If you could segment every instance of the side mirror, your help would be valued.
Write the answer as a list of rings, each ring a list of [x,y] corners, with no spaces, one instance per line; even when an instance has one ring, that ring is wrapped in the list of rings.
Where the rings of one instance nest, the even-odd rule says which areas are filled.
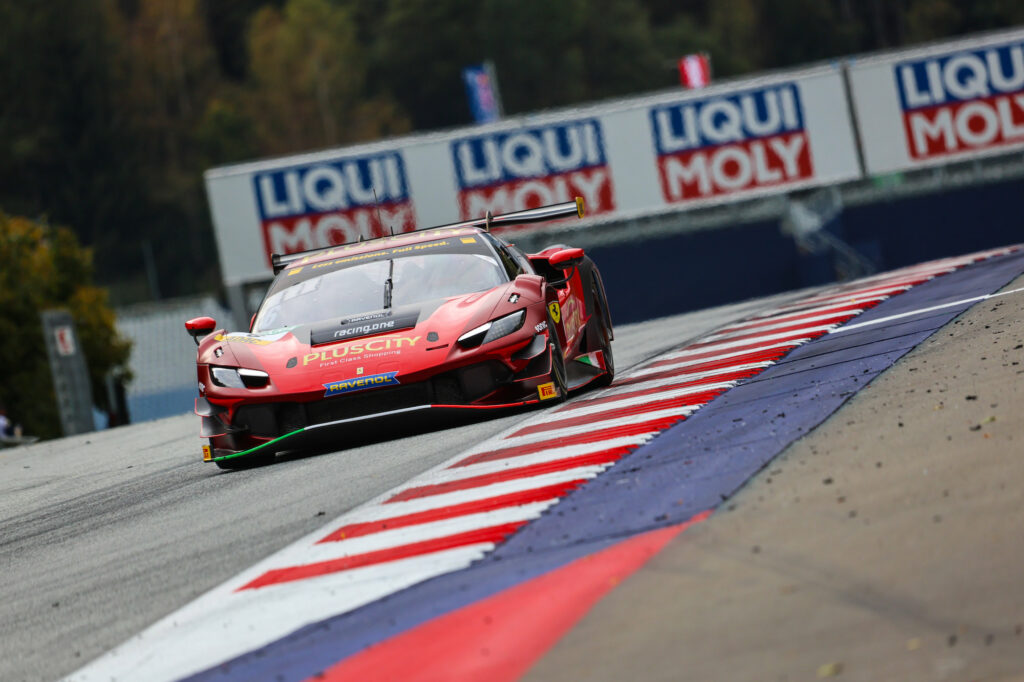
[[[568,270],[579,265],[584,257],[584,250],[580,248],[568,248],[556,252],[548,258],[548,262],[552,267],[563,270]]]
[[[210,317],[199,317],[186,321],[185,326],[188,333],[193,339],[198,347],[199,344],[199,338],[207,336],[216,329],[216,323],[214,319]]]

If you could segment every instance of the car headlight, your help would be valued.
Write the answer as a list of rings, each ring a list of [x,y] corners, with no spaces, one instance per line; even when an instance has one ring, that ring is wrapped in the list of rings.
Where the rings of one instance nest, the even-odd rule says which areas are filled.
[[[265,386],[269,383],[269,375],[264,371],[249,369],[240,369],[216,366],[211,368],[211,376],[214,383],[219,386],[231,388],[259,388]]]
[[[506,336],[516,331],[522,327],[526,317],[526,310],[521,310],[491,321],[469,331],[459,337],[458,343],[465,348],[470,348],[482,345]]]

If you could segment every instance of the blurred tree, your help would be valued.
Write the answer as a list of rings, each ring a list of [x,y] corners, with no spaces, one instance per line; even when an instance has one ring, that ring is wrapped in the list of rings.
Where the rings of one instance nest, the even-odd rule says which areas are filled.
[[[117,99],[121,48],[109,29],[114,15],[111,4],[102,0],[82,0],[71,3],[0,3],[0,90],[6,95],[0,109],[0,203],[17,213],[48,218],[73,226],[84,243],[91,245],[102,255],[100,272],[106,276],[123,276],[139,270],[136,258],[128,257],[132,236],[138,229],[145,202],[131,117]],[[120,263],[116,273],[110,264]]]
[[[1024,25],[1024,4],[1018,0],[960,0],[955,4],[964,18],[964,23],[957,29],[962,32],[999,29]]]
[[[388,101],[374,102],[363,96],[368,59],[357,39],[356,24],[350,10],[342,5],[333,5],[325,0],[289,0],[281,12],[270,5],[261,9],[253,16],[249,32],[250,78],[253,87],[251,103],[263,152],[282,153],[374,138],[384,133],[407,129],[399,112]]]
[[[645,9],[635,0],[571,0],[555,3],[533,0],[513,4],[502,0],[489,0],[483,4],[480,32],[497,66],[503,99],[509,112],[521,112],[594,100],[652,89],[663,84],[664,74],[652,41],[651,31]]]
[[[115,16],[110,29],[125,46],[120,104],[133,120],[137,133],[136,153],[147,159],[140,172],[145,187],[144,208],[140,221],[146,229],[133,243],[132,260],[140,260],[145,240],[160,246],[154,250],[159,293],[173,295],[215,288],[219,280],[215,253],[202,184],[204,162],[222,163],[228,159],[215,156],[216,152],[227,152],[246,143],[236,138],[248,124],[236,116],[231,134],[219,147],[208,144],[211,128],[224,119],[210,112],[210,99],[225,89],[199,0],[140,0],[135,7]]]
[[[495,63],[503,101],[507,113],[522,113],[534,110],[566,105],[590,99],[586,74],[585,53],[586,47],[581,40],[585,32],[587,8],[585,0],[568,0],[551,4],[542,0],[525,0],[519,3],[509,3],[502,0],[486,0],[481,4],[480,43],[487,46],[487,53],[472,61],[491,58]],[[468,112],[466,96],[458,80],[460,88],[457,95],[461,108]],[[453,74],[458,79],[461,68],[471,61],[466,59]]]
[[[652,31],[646,11],[637,0],[592,0],[585,3],[581,31],[574,38],[582,47],[584,75],[588,99],[598,99],[646,91],[661,86],[663,79],[662,64],[652,42]]]
[[[249,74],[249,64],[246,40],[247,28],[252,15],[263,6],[271,6],[280,10],[285,0],[201,0],[201,6],[207,28],[221,71],[225,78],[238,83],[242,83]]]
[[[257,140],[252,118],[244,110],[243,97],[234,91],[208,99],[205,111],[194,132],[194,137],[204,167],[208,167],[250,159],[257,155]]]
[[[60,435],[60,426],[39,315],[40,311],[51,308],[65,308],[72,314],[87,363],[92,386],[94,403],[102,409],[108,409],[105,377],[111,373],[122,380],[131,379],[127,365],[131,344],[117,334],[105,291],[92,284],[93,272],[91,251],[81,247],[73,232],[63,227],[53,228],[24,218],[12,217],[0,212],[0,359],[0,402],[6,405],[10,416],[23,425],[27,434],[51,437]]]
[[[751,71],[763,64],[763,51],[765,47],[759,24],[759,16],[755,6],[755,0],[719,0],[710,6],[709,17],[709,28],[712,38],[711,57],[716,76],[733,76]]]
[[[480,9],[482,3],[478,0],[437,0],[429,3],[416,0],[391,0],[383,14],[376,40],[372,48],[377,72],[381,81],[411,118],[414,129],[431,129],[468,123],[471,119],[461,75],[462,68],[491,56],[487,38],[479,33]],[[504,92],[506,75],[499,63],[499,79]]]
[[[762,0],[759,9],[758,23],[762,52],[761,68],[779,68],[821,61],[857,51],[860,34],[859,24],[840,20],[839,14],[842,10],[836,3],[819,0]]]
[[[911,0],[905,14],[906,40],[912,43],[931,41],[949,35],[955,34],[962,21],[963,17],[954,0]]]

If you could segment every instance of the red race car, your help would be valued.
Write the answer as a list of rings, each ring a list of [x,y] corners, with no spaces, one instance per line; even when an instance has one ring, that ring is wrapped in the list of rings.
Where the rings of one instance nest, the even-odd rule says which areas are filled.
[[[613,328],[599,271],[582,249],[554,246],[529,256],[490,231],[491,226],[515,225],[583,215],[582,199],[570,202],[344,245],[273,258],[275,278],[245,334],[217,329],[213,318],[189,319],[186,328],[197,344],[198,397],[194,409],[201,419],[204,459],[224,468],[241,468],[272,460],[276,452],[338,443],[347,430],[380,418],[404,420],[435,411],[503,408],[563,400],[571,389],[611,383],[614,372],[612,350]]]

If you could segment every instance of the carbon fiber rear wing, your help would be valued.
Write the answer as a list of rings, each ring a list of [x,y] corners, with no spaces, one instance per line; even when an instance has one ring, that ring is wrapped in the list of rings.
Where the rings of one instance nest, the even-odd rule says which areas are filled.
[[[575,216],[581,218],[585,215],[583,197],[576,197],[576,200],[494,216],[489,210],[483,218],[461,222],[422,228],[399,234],[407,234],[427,230],[473,227],[489,231],[492,227],[528,224]],[[291,263],[306,257],[335,248],[340,245],[331,246],[290,254],[273,254],[271,259],[275,276]]]

